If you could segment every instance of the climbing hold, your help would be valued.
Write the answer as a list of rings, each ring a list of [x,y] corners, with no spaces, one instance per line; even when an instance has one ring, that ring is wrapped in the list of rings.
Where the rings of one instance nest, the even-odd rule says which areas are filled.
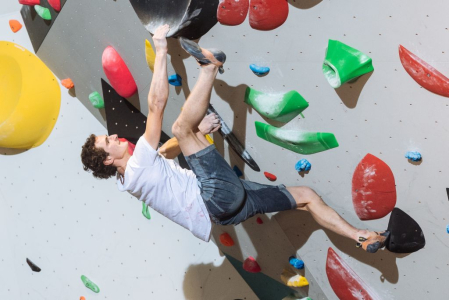
[[[422,159],[422,157],[420,153],[416,151],[408,151],[405,156],[408,159],[412,161],[421,161]]]
[[[61,80],[61,84],[68,89],[70,89],[74,87],[74,83],[73,82],[70,78],[66,78],[66,79]]]
[[[270,69],[271,68],[267,67],[259,66],[254,64],[250,64],[250,68],[253,72],[255,74],[259,76],[263,76],[269,73]]]
[[[135,144],[131,143],[131,142],[124,138],[119,138],[119,141],[122,142],[127,142],[128,144],[128,152],[130,155],[134,155],[133,154],[135,148]]]
[[[394,176],[389,166],[384,162],[378,158],[368,153],[357,166],[354,172],[352,180],[352,196],[354,208],[357,215],[361,220],[372,220],[382,218],[391,212],[396,204],[396,188]]]
[[[109,46],[104,50],[102,57],[102,61],[103,69],[106,75],[109,80],[111,85],[116,91],[119,95],[125,98],[129,97],[136,93],[137,87],[134,79],[126,64],[116,50],[113,47]]]
[[[146,61],[151,71],[154,72],[154,68],[155,60],[156,55],[154,50],[150,42],[151,41],[145,40],[145,51]]]
[[[391,213],[387,231],[390,231],[390,236],[387,240],[386,247],[389,251],[397,253],[410,253],[415,252],[421,249],[425,246],[425,238],[422,229],[416,221],[403,211],[396,207]]]
[[[292,255],[289,259],[289,261],[290,265],[291,265],[297,269],[303,269],[304,267],[304,263],[303,261],[298,259],[293,256]]]
[[[263,220],[259,217],[257,217],[256,222],[259,224],[263,224]]]
[[[340,42],[335,40],[329,40],[326,56],[322,68],[325,77],[333,88],[338,88],[343,84],[356,78],[362,75],[373,71],[372,59],[362,52]]]
[[[86,300],[84,296],[82,296],[81,295],[80,300]]]
[[[61,9],[61,0],[47,0],[50,5],[55,11],[59,12]]]
[[[36,5],[34,6],[35,10],[40,17],[45,20],[51,20],[51,14],[49,9],[45,7],[43,7],[39,5]]]
[[[214,142],[210,134],[208,134],[205,136],[207,140],[211,145],[215,143]]]
[[[399,54],[401,62],[404,68],[409,75],[420,85],[431,92],[445,97],[449,97],[449,79],[433,67],[426,62],[421,59],[401,45],[399,47]]]
[[[222,233],[220,236],[220,241],[222,245],[229,247],[234,245],[234,242],[231,236],[227,233]]]
[[[265,177],[269,180],[272,181],[276,181],[277,179],[278,178],[274,175],[268,172],[264,172]]]
[[[171,85],[176,86],[182,86],[182,77],[180,75],[176,74],[172,75],[171,74],[168,78],[168,81]]]
[[[151,217],[148,205],[143,201],[142,202],[142,215],[146,218],[150,220],[151,218]]]
[[[446,227],[446,230],[448,234],[449,232],[449,223]]]
[[[309,171],[311,169],[311,165],[309,161],[306,159],[300,159],[295,165],[295,167],[296,171],[300,172]]]
[[[352,300],[360,300],[358,299],[372,300],[383,299],[365,283],[333,249],[329,247],[326,264],[326,273],[330,284],[333,290],[339,299]]]
[[[305,99],[296,91],[292,91],[285,93],[266,93],[258,91],[247,86],[244,102],[252,107],[262,115],[270,119],[286,123],[294,118],[308,107],[309,105]]]
[[[232,26],[240,25],[245,19],[248,13],[249,5],[249,0],[220,0],[217,11],[217,19],[220,24]]]
[[[239,169],[237,165],[234,165],[233,170],[237,176],[238,177],[244,176],[243,175],[243,174],[241,170]]]
[[[14,33],[18,32],[22,27],[22,24],[17,20],[9,20],[9,25],[11,29]]]
[[[26,257],[26,261],[28,265],[29,265],[32,270],[32,271],[36,272],[40,272],[41,270],[41,268],[40,268],[36,265],[30,260],[27,258]]]
[[[19,3],[23,5],[28,5],[32,6],[41,4],[40,3],[40,0],[19,0]]]
[[[249,12],[249,18],[250,26],[255,29],[262,30],[271,30],[276,28],[282,25],[286,20],[288,16],[288,10],[289,12],[288,3],[286,0],[251,0]]]
[[[251,256],[246,259],[245,260],[243,264],[243,269],[248,272],[255,273],[257,273],[261,271],[261,269],[259,265],[255,259]]]
[[[282,147],[301,154],[312,154],[334,148],[339,146],[334,134],[330,133],[310,132],[306,132],[280,129],[273,126],[256,121],[255,123],[257,135],[261,138]]]
[[[98,109],[104,108],[104,101],[99,93],[95,91],[96,92],[92,92],[89,96],[89,99],[93,106]]]
[[[304,276],[294,273],[288,269],[284,269],[281,275],[281,278],[282,282],[288,286],[295,287],[301,287],[308,286],[309,284],[307,280]]]
[[[82,274],[81,279],[85,286],[93,291],[93,292],[97,293],[101,292],[100,291],[99,287],[88,278]]]
[[[294,295],[296,294],[291,294],[293,295],[290,295],[286,297],[285,297],[281,300],[311,300],[313,299],[309,297],[299,298],[296,296]]]
[[[53,129],[59,115],[61,100],[61,92],[59,83],[53,74],[43,62],[34,54],[17,44],[10,42],[0,41],[0,76],[1,80],[0,89],[1,100],[0,111],[0,147],[6,148],[29,149],[41,145],[47,138]]]

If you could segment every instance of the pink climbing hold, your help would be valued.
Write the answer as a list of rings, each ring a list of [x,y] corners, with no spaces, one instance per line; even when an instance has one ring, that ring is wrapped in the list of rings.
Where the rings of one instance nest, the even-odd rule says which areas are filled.
[[[244,261],[243,265],[243,269],[247,271],[247,272],[256,273],[260,272],[261,270],[260,266],[254,258],[250,256]]]
[[[103,69],[111,85],[116,91],[119,95],[125,98],[129,97],[136,93],[137,87],[134,79],[131,73],[123,60],[116,50],[113,47],[109,46],[104,50],[102,57],[102,61]]]
[[[28,5],[32,6],[34,5],[38,5],[40,4],[40,0],[19,0],[19,3],[23,5]]]
[[[256,222],[259,224],[263,224],[263,220],[259,217],[257,217]]]
[[[61,9],[61,4],[60,0],[47,0],[50,5],[55,11],[59,12]]]
[[[234,245],[234,242],[231,236],[227,233],[224,233],[220,235],[220,242],[225,246],[229,247]]]
[[[268,180],[273,181],[277,180],[277,177],[275,175],[268,172],[264,172],[264,174]]]

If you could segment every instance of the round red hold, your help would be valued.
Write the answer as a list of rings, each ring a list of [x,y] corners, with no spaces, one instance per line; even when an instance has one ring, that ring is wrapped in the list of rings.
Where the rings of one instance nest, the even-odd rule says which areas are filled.
[[[244,261],[243,266],[244,270],[248,271],[246,272],[257,273],[261,271],[261,270],[260,266],[254,258],[250,256]]]
[[[273,181],[277,180],[277,177],[274,175],[268,172],[264,172],[264,174],[268,180]]]
[[[228,233],[224,233],[220,235],[220,242],[225,246],[229,247],[234,245],[234,242],[230,235]]]

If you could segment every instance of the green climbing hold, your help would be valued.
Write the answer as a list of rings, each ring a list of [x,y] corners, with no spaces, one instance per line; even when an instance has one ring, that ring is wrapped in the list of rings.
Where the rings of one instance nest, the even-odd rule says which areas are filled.
[[[270,119],[286,123],[294,118],[309,106],[308,102],[296,91],[293,90],[286,93],[281,93],[273,94],[261,92],[247,86],[244,102],[252,107],[262,115]]]
[[[98,286],[85,276],[83,275],[82,274],[81,279],[86,287],[92,290],[93,292],[98,293],[100,292],[100,290]]]
[[[51,20],[51,14],[49,9],[41,6],[39,5],[34,5],[35,10],[39,16],[43,19],[47,20]]]
[[[143,200],[142,203],[142,212],[143,216],[150,220],[151,218],[151,217],[148,206],[146,204]]]
[[[93,106],[98,109],[103,108],[104,108],[104,101],[100,94],[98,92],[94,92],[89,95],[89,99]]]
[[[333,133],[309,132],[305,132],[290,130],[285,130],[277,128],[273,126],[256,121],[255,123],[257,135],[261,138],[282,147],[301,154],[311,154],[319,152],[338,147],[339,145]]]
[[[373,71],[372,59],[368,56],[360,51],[338,41],[334,40],[329,40],[326,56],[322,68],[325,77],[333,88],[338,88],[343,84],[356,78],[362,75]]]

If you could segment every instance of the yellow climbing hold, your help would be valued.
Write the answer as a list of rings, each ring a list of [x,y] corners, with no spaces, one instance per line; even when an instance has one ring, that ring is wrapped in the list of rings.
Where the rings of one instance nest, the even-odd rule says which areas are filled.
[[[151,44],[148,40],[145,40],[145,50],[146,60],[148,65],[152,72],[154,72],[154,68],[155,60],[156,55],[153,48]]]
[[[304,276],[294,273],[288,269],[284,269],[281,275],[281,279],[287,286],[296,287],[301,287],[308,286],[309,284],[307,280]]]
[[[214,144],[214,142],[212,138],[208,133],[206,136],[205,136],[207,140],[210,144]]]
[[[42,61],[35,55],[21,46],[11,42],[0,41],[0,118],[0,147],[9,148],[27,149],[39,146],[45,141],[50,134],[56,122],[59,113],[61,101],[61,94],[59,84],[54,75]]]

